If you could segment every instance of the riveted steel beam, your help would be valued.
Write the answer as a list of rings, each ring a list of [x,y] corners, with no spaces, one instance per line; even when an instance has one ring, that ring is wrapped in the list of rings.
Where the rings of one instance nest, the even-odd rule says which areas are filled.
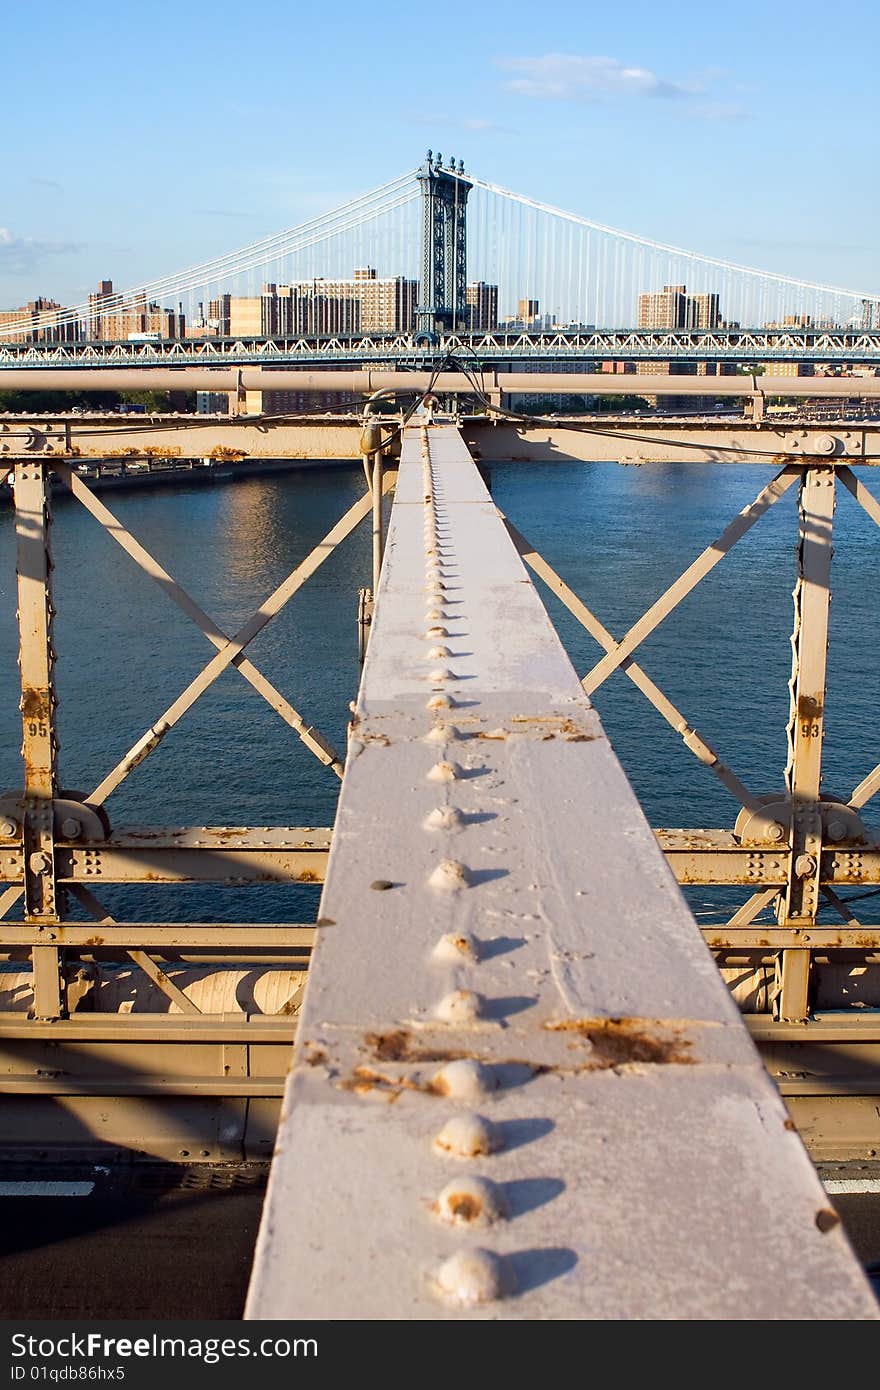
[[[320,913],[335,924],[317,935],[245,1317],[484,1318],[725,1317],[729,1284],[714,1277],[720,1264],[737,1280],[737,1312],[744,1317],[829,1317],[878,1317],[877,1305],[827,1206],[821,1186],[763,1068],[618,763],[457,431],[444,425],[406,430],[373,633],[365,662]],[[785,1217],[763,1225],[746,1216],[758,1202]]]

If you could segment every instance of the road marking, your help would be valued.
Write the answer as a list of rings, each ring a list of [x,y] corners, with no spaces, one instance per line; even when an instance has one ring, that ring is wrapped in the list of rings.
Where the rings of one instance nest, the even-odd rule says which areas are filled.
[[[880,1193],[880,1178],[872,1179],[829,1179],[822,1181],[826,1191],[830,1194],[855,1193]]]
[[[94,1181],[44,1181],[40,1182],[26,1181],[0,1182],[0,1197],[85,1197],[93,1192],[95,1185]]]

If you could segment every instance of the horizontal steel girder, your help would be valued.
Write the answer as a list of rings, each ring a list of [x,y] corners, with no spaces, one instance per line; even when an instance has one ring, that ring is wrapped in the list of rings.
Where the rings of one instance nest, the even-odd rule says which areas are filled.
[[[92,884],[97,882],[122,883],[219,882],[230,883],[277,882],[322,883],[332,831],[326,829],[194,827],[127,830],[114,835],[109,841],[56,845],[55,861],[58,881]],[[0,841],[0,883],[22,882],[23,864],[20,848],[3,848]]]
[[[753,421],[748,419],[644,414],[637,416],[606,414],[536,422],[474,417],[464,420],[466,441],[483,463],[577,459],[585,461],[759,463],[821,458],[823,463],[876,464],[880,459],[880,421],[853,420]],[[0,470],[4,458],[47,456],[72,461],[102,460],[104,471],[136,461],[201,459],[219,455],[231,461],[359,459],[362,424],[359,414],[333,419],[310,417],[152,416],[147,432],[135,416],[0,416]]]
[[[748,846],[739,844],[731,832],[715,830],[681,830],[659,829],[655,832],[676,880],[682,884],[753,885],[757,887],[786,884],[788,871],[788,847],[784,841],[778,846]],[[821,883],[826,884],[852,885],[880,883],[880,841],[866,844],[823,848],[820,864]]]
[[[313,946],[317,929],[310,925],[188,923],[184,924],[150,923],[63,923],[44,926],[32,923],[0,921],[0,947],[44,945],[84,949],[109,947],[136,948],[219,948],[257,950],[264,948],[282,948],[308,950]]]
[[[367,396],[379,390],[418,393],[429,391],[475,395],[475,386],[485,393],[501,391],[506,395],[545,393],[606,396],[625,393],[656,396],[773,397],[880,399],[880,378],[870,377],[720,376],[696,376],[661,373],[634,376],[595,372],[440,371],[358,370],[307,370],[297,367],[206,368],[197,364],[174,367],[141,366],[61,368],[52,367],[4,368],[2,374],[3,389],[69,391],[146,389],[224,392],[286,390],[329,392],[346,391]]]

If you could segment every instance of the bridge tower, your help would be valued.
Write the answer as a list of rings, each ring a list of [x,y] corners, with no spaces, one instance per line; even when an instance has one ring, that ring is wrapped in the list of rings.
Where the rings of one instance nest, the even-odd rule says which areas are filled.
[[[445,169],[439,152],[435,158],[428,149],[426,160],[417,176],[421,186],[423,213],[422,264],[420,302],[416,317],[418,334],[431,334],[466,327],[466,292],[467,270],[466,245],[466,204],[472,184],[465,179],[463,160],[456,166],[453,158]]]

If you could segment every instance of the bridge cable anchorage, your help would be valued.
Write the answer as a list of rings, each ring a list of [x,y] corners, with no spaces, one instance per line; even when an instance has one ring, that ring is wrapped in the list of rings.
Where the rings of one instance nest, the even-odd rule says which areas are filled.
[[[318,910],[334,929],[317,937],[244,1315],[246,1319],[359,1318],[520,1318],[725,1317],[729,1311],[727,1286],[711,1276],[720,1263],[736,1272],[738,1315],[745,1317],[880,1317],[858,1262],[828,1215],[827,1199],[706,949],[616,758],[457,429],[422,419],[405,430],[369,654],[363,670],[337,822],[340,829]],[[448,654],[437,694],[455,690],[455,703],[441,710],[425,699],[425,672],[440,624]],[[779,1226],[743,1221],[741,1213],[759,1202],[785,1214]],[[712,1203],[694,1203],[693,1190],[712,1191]]]

